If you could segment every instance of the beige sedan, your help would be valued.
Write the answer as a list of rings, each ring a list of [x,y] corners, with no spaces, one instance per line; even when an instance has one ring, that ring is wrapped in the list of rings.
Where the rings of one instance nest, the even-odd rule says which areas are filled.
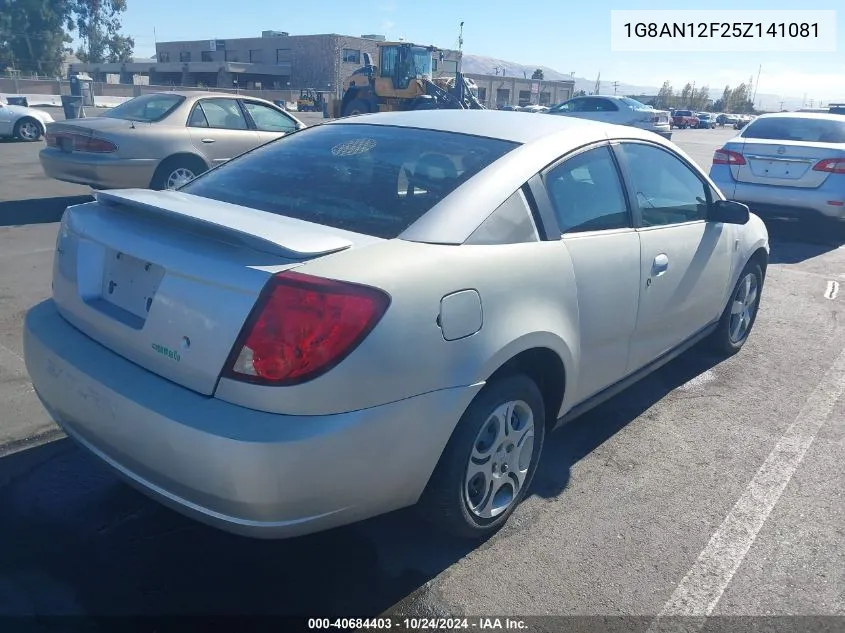
[[[46,124],[46,148],[40,152],[41,165],[47,176],[58,180],[87,185],[97,189],[128,188],[175,189],[207,170],[260,145],[303,128],[305,124],[271,102],[249,96],[195,91],[173,91],[142,95],[111,109],[101,116]]]

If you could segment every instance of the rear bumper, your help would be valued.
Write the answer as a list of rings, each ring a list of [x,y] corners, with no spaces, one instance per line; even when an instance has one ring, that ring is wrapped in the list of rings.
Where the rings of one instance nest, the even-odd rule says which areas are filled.
[[[24,324],[24,358],[36,392],[55,421],[75,440],[102,460],[131,485],[182,514],[227,531],[259,538],[283,538],[328,529],[410,505],[418,500],[458,419],[481,385],[437,391],[390,404],[343,414],[320,416],[286,416],[247,409],[190,391],[143,369],[104,348],[68,324],[58,312],[52,299],[30,309]]]
[[[123,159],[91,153],[69,153],[49,147],[40,151],[39,158],[45,175],[53,179],[100,188],[148,188],[159,162],[155,159]]]
[[[713,165],[710,171],[710,176],[726,198],[744,203],[750,206],[752,210],[761,214],[775,214],[793,217],[805,217],[809,214],[816,214],[836,219],[845,219],[845,205],[830,205],[829,201],[837,201],[845,202],[845,195],[829,190],[823,186],[816,189],[766,185],[738,182],[733,178],[728,165]]]

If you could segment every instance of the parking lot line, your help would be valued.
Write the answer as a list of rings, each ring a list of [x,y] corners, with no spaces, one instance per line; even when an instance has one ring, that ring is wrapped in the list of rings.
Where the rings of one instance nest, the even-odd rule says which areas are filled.
[[[690,616],[701,618],[700,625],[704,624],[703,618],[710,615],[754,542],[758,534],[815,438],[833,412],[836,403],[845,390],[845,350],[843,350],[821,381],[810,395],[793,423],[784,433],[721,525],[715,532],[697,560],[670,597],[648,631],[660,631],[660,617]]]
[[[0,358],[7,356],[15,366],[21,368],[25,369],[25,362],[22,356],[12,350],[0,342]]]

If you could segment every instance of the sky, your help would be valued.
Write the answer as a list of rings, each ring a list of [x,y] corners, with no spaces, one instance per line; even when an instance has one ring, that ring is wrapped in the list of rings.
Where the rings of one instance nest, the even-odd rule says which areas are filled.
[[[463,52],[493,57],[516,63],[549,67],[563,73],[593,79],[601,72],[601,80],[656,87],[667,80],[678,89],[688,82],[713,87],[736,85],[760,74],[758,92],[825,102],[845,97],[845,5],[841,0],[814,0],[810,9],[840,9],[838,16],[842,22],[836,32],[837,53],[757,52],[612,52],[610,41],[610,11],[615,9],[666,10],[677,8],[678,3],[641,0],[542,0],[538,3],[509,0],[391,0],[287,2],[276,0],[196,0],[180,3],[169,0],[128,0],[128,8],[123,17],[123,32],[135,38],[137,57],[153,56],[156,41],[219,39],[259,36],[263,29],[286,31],[292,35],[334,33],[356,36],[373,33],[446,48],[457,48],[460,21],[464,21]],[[800,4],[793,0],[742,0],[742,10],[800,9]],[[710,10],[737,9],[737,2],[713,1],[703,6]]]

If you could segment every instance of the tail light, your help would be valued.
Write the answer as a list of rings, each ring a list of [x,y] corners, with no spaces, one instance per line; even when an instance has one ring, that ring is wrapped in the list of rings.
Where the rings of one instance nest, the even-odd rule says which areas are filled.
[[[95,153],[113,153],[118,149],[115,144],[107,140],[76,133],[47,133],[45,136],[46,144],[51,147],[61,147],[67,144],[72,146],[73,151]]]
[[[240,381],[266,385],[294,385],[308,381],[330,370],[350,354],[372,330],[382,317],[390,304],[390,296],[377,288],[284,271],[273,277],[264,289],[228,359],[223,375]]]
[[[744,156],[737,152],[725,149],[720,149],[715,151],[713,159],[713,164],[738,165],[745,165],[746,163]]]
[[[845,174],[845,158],[834,158],[832,159],[824,159],[818,162],[813,168],[814,171],[824,172],[838,174]]]

